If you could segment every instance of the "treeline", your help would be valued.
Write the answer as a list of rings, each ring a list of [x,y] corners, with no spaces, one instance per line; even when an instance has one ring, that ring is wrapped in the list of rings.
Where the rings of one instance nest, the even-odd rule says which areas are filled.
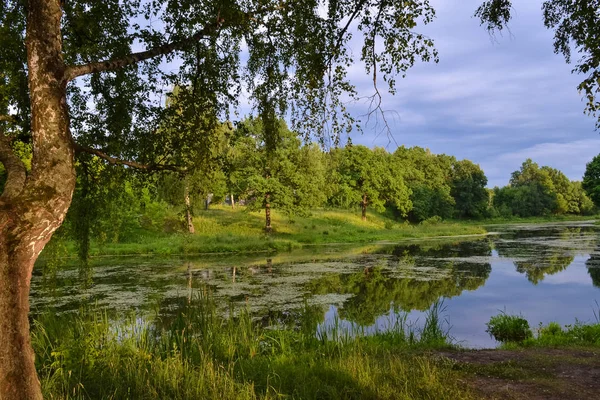
[[[275,208],[290,214],[308,214],[313,208],[328,207],[360,210],[364,220],[367,216],[367,210],[385,211],[397,218],[416,223],[428,220],[502,218],[560,215],[564,214],[585,215],[595,212],[595,207],[579,181],[570,181],[561,171],[526,160],[520,170],[514,172],[508,185],[502,188],[486,189],[487,179],[479,165],[444,154],[432,154],[429,150],[418,147],[399,147],[392,153],[382,148],[370,148],[352,143],[325,151],[316,143],[304,143],[281,120],[277,122],[276,134],[265,135],[266,130],[260,119],[250,118],[219,131],[220,155],[207,163],[211,168],[202,168],[181,180],[176,173],[165,174],[157,181],[158,197],[174,206],[188,205],[188,216],[194,201],[185,202],[189,195],[195,198],[197,208],[210,195],[214,204],[228,200],[232,206],[241,200],[250,210],[265,210],[265,228],[270,231],[270,209]]]
[[[350,143],[343,147],[324,151],[319,144],[302,142],[282,121],[278,121],[277,134],[266,136],[260,119],[249,118],[223,132],[224,152],[211,163],[212,169],[202,169],[180,180],[177,173],[164,174],[157,182],[157,192],[160,198],[174,206],[183,206],[188,195],[204,200],[210,192],[212,203],[227,200],[233,206],[241,200],[250,210],[266,210],[266,229],[270,230],[269,211],[274,208],[290,214],[308,214],[313,208],[328,207],[360,210],[365,220],[368,210],[387,211],[400,219],[419,222],[432,218],[436,220],[455,218],[484,218],[487,214],[490,196],[486,188],[487,180],[480,167],[468,160],[460,160],[444,154],[436,155],[425,149],[400,147],[392,154],[382,148],[370,148]]]
[[[513,172],[508,186],[493,189],[491,199],[492,207],[490,216],[496,216],[509,217],[513,216],[524,217],[569,214],[588,215],[594,213],[595,205],[584,190],[580,181],[571,181],[559,170],[546,166],[540,167],[530,159],[527,159],[518,171]]]
[[[544,216],[568,214],[585,215],[595,212],[595,205],[587,194],[600,192],[600,160],[589,164],[584,183],[570,181],[561,171],[526,160],[518,171],[513,172],[509,184],[501,188],[486,189],[487,179],[480,166],[468,160],[458,160],[452,156],[434,153],[419,147],[400,147],[391,153],[382,148],[370,148],[350,143],[324,151],[321,145],[303,141],[281,120],[275,120],[273,127],[265,127],[260,118],[248,118],[236,124],[219,124],[207,132],[202,149],[193,160],[183,160],[184,168],[156,171],[152,174],[121,166],[109,165],[94,156],[82,154],[78,158],[78,185],[64,231],[82,242],[80,249],[82,256],[88,253],[89,239],[93,237],[100,241],[117,242],[137,228],[173,232],[186,229],[193,232],[193,211],[226,201],[231,205],[244,204],[248,210],[263,210],[265,214],[265,230],[271,231],[270,211],[274,208],[290,215],[308,215],[314,208],[332,208],[355,209],[366,220],[368,211],[386,212],[390,217],[415,223],[440,221],[447,219],[472,219]],[[171,161],[180,163],[189,152],[182,149],[170,153]],[[24,147],[19,153],[25,161],[32,155]],[[4,175],[0,167],[0,187]]]

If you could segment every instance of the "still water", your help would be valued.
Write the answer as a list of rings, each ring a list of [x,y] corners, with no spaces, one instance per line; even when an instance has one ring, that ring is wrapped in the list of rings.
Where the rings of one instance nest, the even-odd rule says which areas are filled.
[[[95,259],[93,269],[84,280],[77,267],[63,267],[50,277],[37,267],[32,283],[32,312],[36,313],[50,308],[58,312],[76,312],[82,305],[93,304],[119,312],[134,310],[138,313],[173,314],[201,291],[209,290],[225,312],[247,306],[257,319],[291,318],[299,310],[310,309],[321,321],[318,330],[333,324],[372,331],[385,329],[401,317],[417,328],[423,324],[426,312],[436,301],[443,300],[442,316],[455,341],[467,347],[493,347],[497,345],[485,331],[488,319],[501,311],[523,315],[533,327],[553,321],[568,325],[577,321],[594,323],[600,300],[600,227],[590,222],[548,224],[493,226],[494,233],[484,238],[464,238],[348,246],[317,246],[297,252],[273,255],[180,257],[162,258],[147,256]]]

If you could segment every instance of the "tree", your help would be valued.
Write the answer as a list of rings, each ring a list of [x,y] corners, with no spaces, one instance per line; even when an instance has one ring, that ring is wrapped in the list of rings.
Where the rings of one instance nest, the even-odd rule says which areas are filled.
[[[582,186],[585,191],[597,207],[600,206],[600,155],[593,157],[593,160],[586,164],[586,169],[583,177]]]
[[[238,151],[245,163],[237,167],[239,174],[236,180],[244,182],[245,192],[240,195],[247,199],[248,208],[252,210],[265,210],[265,232],[271,232],[271,208],[277,208],[289,215],[307,213],[312,208],[322,205],[326,200],[324,188],[325,182],[325,174],[322,151],[316,145],[308,145],[301,147],[301,142],[295,133],[289,130],[285,121],[279,119],[276,137],[270,143],[266,140],[265,122],[257,118],[249,118],[238,124],[239,136],[244,136],[245,140],[238,140]]]
[[[410,210],[411,204],[409,199],[410,193],[401,176],[394,174],[389,155],[384,149],[378,148],[372,150],[364,146],[349,145],[336,152],[338,171],[338,178],[337,192],[333,196],[333,203],[338,206],[347,207],[360,205],[362,220],[366,220],[367,207],[372,207],[376,210],[383,211],[387,202],[392,203],[405,215]]]
[[[380,76],[394,88],[394,75],[405,72],[417,59],[435,59],[432,40],[414,31],[416,23],[429,23],[433,17],[433,10],[426,1],[409,2],[400,7],[388,2],[363,1],[331,2],[297,1],[292,3],[254,1],[162,2],[113,1],[103,2],[1,0],[0,5],[1,32],[0,37],[0,160],[8,174],[0,203],[0,397],[14,399],[38,399],[42,396],[35,371],[29,335],[29,284],[34,262],[63,220],[70,204],[75,185],[74,153],[91,152],[109,163],[119,163],[149,171],[169,167],[161,162],[162,148],[156,135],[151,135],[165,111],[158,106],[161,84],[185,84],[195,81],[206,86],[190,96],[199,100],[211,93],[209,106],[226,112],[244,83],[259,108],[281,113],[290,109],[301,127],[321,128],[324,117],[341,118],[333,133],[338,133],[352,122],[342,103],[342,93],[355,93],[344,72],[355,61],[345,46],[350,36],[347,28],[357,20],[365,43],[360,57],[374,77]],[[12,151],[11,140],[31,141],[33,148],[31,174]],[[162,58],[181,60],[179,70],[161,71]],[[249,53],[244,74],[239,72],[240,52],[243,46]],[[137,53],[130,51],[134,44],[147,49]]]
[[[455,201],[455,215],[461,218],[478,218],[483,216],[487,208],[489,195],[486,189],[487,179],[484,173],[479,166],[468,160],[457,161],[453,165],[451,183],[451,194]]]
[[[554,190],[552,181],[547,171],[539,168],[538,164],[533,162],[531,159],[527,159],[522,165],[520,169],[512,173],[508,187],[499,190],[494,197],[496,204],[501,207],[504,203],[512,210],[512,214],[522,217],[539,216],[548,215],[557,209],[557,196]]]
[[[429,150],[418,147],[407,148],[403,146],[396,149],[393,155],[393,168],[401,173],[407,185],[411,191],[410,199],[413,205],[408,214],[410,220],[419,222],[431,217],[436,216],[443,218],[450,218],[453,213],[455,201],[451,195],[450,178],[452,173],[451,168],[454,158],[443,155],[432,154]]]
[[[518,171],[513,172],[509,186],[500,189],[495,187],[493,199],[496,210],[504,216],[517,215],[523,217],[570,213],[575,214],[589,214],[593,208],[591,201],[584,193],[580,182],[572,182],[559,170],[546,166],[540,167],[530,159],[527,159]]]

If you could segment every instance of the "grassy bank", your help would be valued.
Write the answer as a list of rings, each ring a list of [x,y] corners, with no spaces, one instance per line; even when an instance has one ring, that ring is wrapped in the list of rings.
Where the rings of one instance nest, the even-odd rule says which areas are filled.
[[[522,218],[518,217],[504,218],[491,218],[474,221],[464,221],[465,224],[474,224],[482,226],[513,224],[527,224],[544,223],[567,222],[591,221],[600,219],[600,215],[589,215],[585,216],[575,215],[551,215],[553,216],[531,217]]]
[[[294,321],[272,320],[281,329],[274,329],[252,322],[248,314],[243,312],[235,318],[223,318],[216,314],[216,308],[207,297],[194,300],[187,309],[172,317],[163,316],[147,324],[131,316],[117,329],[111,326],[105,314],[89,311],[59,317],[49,314],[42,316],[34,323],[33,338],[37,365],[45,397],[55,399],[79,398],[102,399],[273,399],[285,398],[306,399],[406,399],[425,398],[446,399],[471,398],[470,393],[459,383],[460,374],[427,356],[423,349],[450,349],[444,330],[439,329],[438,308],[433,308],[423,329],[417,332],[401,322],[388,332],[367,336],[358,331],[342,332],[337,325],[315,334],[318,321],[308,309]]]
[[[195,234],[177,233],[165,233],[160,230],[137,229],[126,235],[122,235],[118,243],[92,241],[91,256],[101,255],[155,254],[160,255],[206,253],[252,252],[267,251],[287,251],[313,245],[336,243],[363,243],[379,241],[396,241],[404,239],[448,236],[484,234],[486,230],[475,224],[444,222],[418,224],[400,223],[383,214],[369,213],[366,221],[362,221],[359,213],[342,210],[315,210],[310,216],[291,218],[276,211],[272,212],[273,232],[269,235],[264,234],[264,214],[249,212],[240,207],[233,209],[222,206],[215,206],[209,210],[200,212],[194,217]],[[74,254],[74,243],[67,242],[67,254]]]
[[[303,312],[255,322],[244,310],[234,318],[218,315],[210,296],[199,296],[175,315],[162,315],[147,319],[123,316],[116,328],[102,311],[83,310],[77,315],[42,314],[33,324],[33,341],[38,369],[45,396],[50,399],[278,399],[458,399],[485,398],[592,398],[599,385],[594,371],[600,371],[600,325],[574,325],[557,329],[554,324],[542,327],[524,342],[514,343],[495,350],[463,350],[451,344],[441,322],[439,305],[435,305],[429,310],[424,327],[418,331],[401,320],[388,331],[365,335],[361,330],[343,331],[336,322],[323,329],[321,314],[307,306]]]

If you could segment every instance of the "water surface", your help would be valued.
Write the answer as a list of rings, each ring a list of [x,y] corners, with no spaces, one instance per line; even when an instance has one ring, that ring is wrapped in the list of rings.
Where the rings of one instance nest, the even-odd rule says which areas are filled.
[[[145,256],[94,259],[92,271],[84,278],[76,266],[62,268],[53,276],[43,276],[41,268],[37,268],[32,282],[32,308],[34,313],[50,308],[58,312],[76,312],[82,305],[91,303],[116,311],[135,311],[140,314],[172,314],[185,305],[200,291],[210,291],[225,312],[247,306],[257,319],[292,318],[301,310],[308,310],[320,321],[317,330],[335,324],[371,331],[385,329],[401,318],[418,327],[424,322],[425,313],[436,301],[443,300],[443,315],[455,340],[468,347],[492,347],[496,344],[485,331],[488,319],[500,311],[524,315],[532,327],[554,321],[564,324],[593,321],[600,301],[600,242],[597,227],[590,222],[494,226],[495,234],[480,238],[459,238],[452,240],[404,241],[396,244],[352,246],[316,246],[300,251],[278,255],[216,256],[161,258]]]

